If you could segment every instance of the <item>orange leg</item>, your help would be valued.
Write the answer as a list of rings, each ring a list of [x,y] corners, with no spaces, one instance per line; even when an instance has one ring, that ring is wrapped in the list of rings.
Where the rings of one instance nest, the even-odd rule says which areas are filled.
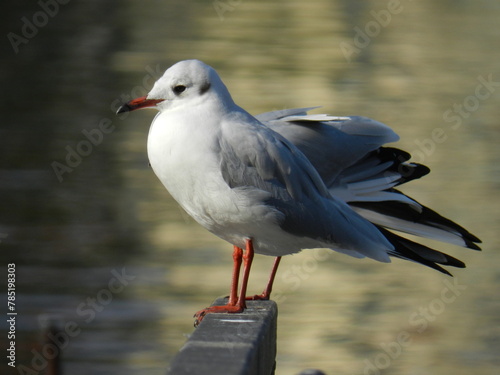
[[[253,244],[251,239],[246,239],[246,250],[243,256],[244,265],[243,274],[242,285],[241,283],[240,293],[237,304],[243,309],[246,308],[246,294],[250,272],[250,271],[254,256]]]
[[[262,294],[249,297],[247,297],[247,300],[269,300],[271,294],[274,281],[277,271],[279,265],[281,260],[281,256],[280,256],[275,259],[271,272],[268,283]]]
[[[246,307],[245,301],[246,299],[246,293],[250,271],[254,255],[253,245],[251,239],[246,239],[246,251],[242,256],[243,250],[235,246],[233,253],[233,258],[234,262],[231,289],[228,304],[221,306],[212,306],[199,311],[194,315],[195,319],[194,325],[197,326],[202,320],[207,313],[238,313],[243,311]],[[237,288],[241,263],[242,258],[244,266],[242,284],[241,284],[239,296],[236,295]]]
[[[242,261],[243,251],[240,247],[234,246],[233,255],[233,270],[231,286],[229,300],[227,305],[235,305],[237,300],[237,289],[238,287],[240,270]]]

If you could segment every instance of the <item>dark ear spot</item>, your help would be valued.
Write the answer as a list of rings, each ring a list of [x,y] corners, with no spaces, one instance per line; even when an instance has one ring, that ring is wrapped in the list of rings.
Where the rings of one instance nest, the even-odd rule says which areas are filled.
[[[202,95],[207,92],[210,88],[211,86],[210,82],[204,82],[202,86],[200,88],[200,95]]]

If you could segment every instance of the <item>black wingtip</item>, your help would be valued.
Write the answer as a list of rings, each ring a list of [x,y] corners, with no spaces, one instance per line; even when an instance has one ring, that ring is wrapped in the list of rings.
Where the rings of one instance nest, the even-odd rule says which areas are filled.
[[[422,164],[410,162],[411,154],[403,150],[392,147],[381,147],[371,154],[375,156],[382,162],[393,162],[392,166],[388,169],[398,173],[402,176],[398,181],[397,186],[413,180],[418,179],[430,173],[430,168]]]
[[[459,268],[464,268],[466,267],[465,263],[449,255],[430,248],[426,246],[395,234],[381,227],[377,226],[377,227],[381,232],[394,246],[394,250],[390,251],[389,255],[402,259],[409,260],[424,265],[447,275],[453,276],[450,272],[439,265],[449,266]]]
[[[471,249],[472,250],[478,251],[482,251],[482,248],[477,245],[477,243],[482,243],[480,240],[475,237],[476,240],[473,242],[467,239],[465,239],[466,244],[467,248]]]
[[[479,238],[472,234],[463,227],[456,223],[446,218],[412,198],[409,198],[421,206],[421,212],[417,211],[411,206],[406,203],[395,201],[373,202],[349,202],[349,205],[362,208],[368,210],[390,217],[397,218],[412,223],[416,223],[448,232],[457,236],[464,243],[460,245],[466,247],[472,250],[481,251],[481,249],[477,244],[482,242]],[[388,191],[406,196],[399,190],[393,188]]]

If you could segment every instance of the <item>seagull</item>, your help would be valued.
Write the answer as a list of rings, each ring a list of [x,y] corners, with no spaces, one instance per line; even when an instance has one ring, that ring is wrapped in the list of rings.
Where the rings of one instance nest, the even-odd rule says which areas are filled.
[[[369,258],[382,262],[389,262],[395,257],[419,263],[450,275],[442,266],[466,267],[462,261],[397,234],[401,232],[446,242],[476,250],[481,241],[464,228],[402,193],[396,187],[426,175],[430,170],[426,166],[410,162],[410,153],[383,145],[399,140],[398,135],[386,125],[368,118],[357,116],[340,117],[323,114],[307,114],[316,107],[281,110],[253,116],[236,104],[216,71],[199,60],[185,60],[172,65],[155,84],[149,93],[122,105],[117,114],[150,107],[159,111],[151,124],[147,144],[148,157],[153,171],[179,205],[204,228],[233,245],[233,271],[229,297],[226,305],[208,307],[195,314],[195,326],[209,313],[236,313],[244,311],[247,299],[269,299],[274,279],[282,256],[299,252],[304,249],[326,248],[357,258]],[[268,283],[262,294],[247,297],[247,287],[254,253],[276,257]],[[240,285],[239,280],[242,263],[244,268]]]

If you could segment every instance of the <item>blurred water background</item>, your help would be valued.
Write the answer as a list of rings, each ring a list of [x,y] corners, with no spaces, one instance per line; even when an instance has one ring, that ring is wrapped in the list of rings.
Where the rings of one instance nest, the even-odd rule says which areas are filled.
[[[7,3],[0,14],[3,39],[0,60],[0,80],[2,88],[0,138],[0,275],[2,296],[7,288],[7,263],[16,264],[16,364],[32,368],[36,351],[40,352],[40,328],[48,319],[63,327],[70,322],[73,334],[62,353],[65,374],[161,374],[193,328],[192,314],[228,292],[232,248],[203,229],[177,207],[149,168],[146,153],[146,137],[154,111],[140,111],[130,116],[114,116],[120,102],[146,93],[161,73],[178,60],[197,57],[216,68],[229,88],[236,102],[252,113],[295,107],[324,106],[315,113],[369,116],[389,125],[402,137],[397,146],[413,153],[415,160],[430,166],[432,173],[402,190],[464,226],[484,240],[484,251],[480,253],[430,241],[426,242],[467,262],[467,270],[453,270],[454,279],[418,265],[397,260],[388,265],[315,250],[284,258],[275,286],[279,311],[277,375],[294,375],[306,368],[320,368],[328,374],[462,374],[489,375],[500,371],[500,334],[499,177],[500,105],[500,2],[492,0],[430,1],[266,1],[262,0],[180,1],[44,1]],[[250,292],[261,292],[273,259],[257,256],[250,283]],[[4,355],[8,346],[6,319],[0,321],[0,346]],[[3,363],[1,373],[18,373]],[[7,312],[7,300],[3,297],[1,311]]]

